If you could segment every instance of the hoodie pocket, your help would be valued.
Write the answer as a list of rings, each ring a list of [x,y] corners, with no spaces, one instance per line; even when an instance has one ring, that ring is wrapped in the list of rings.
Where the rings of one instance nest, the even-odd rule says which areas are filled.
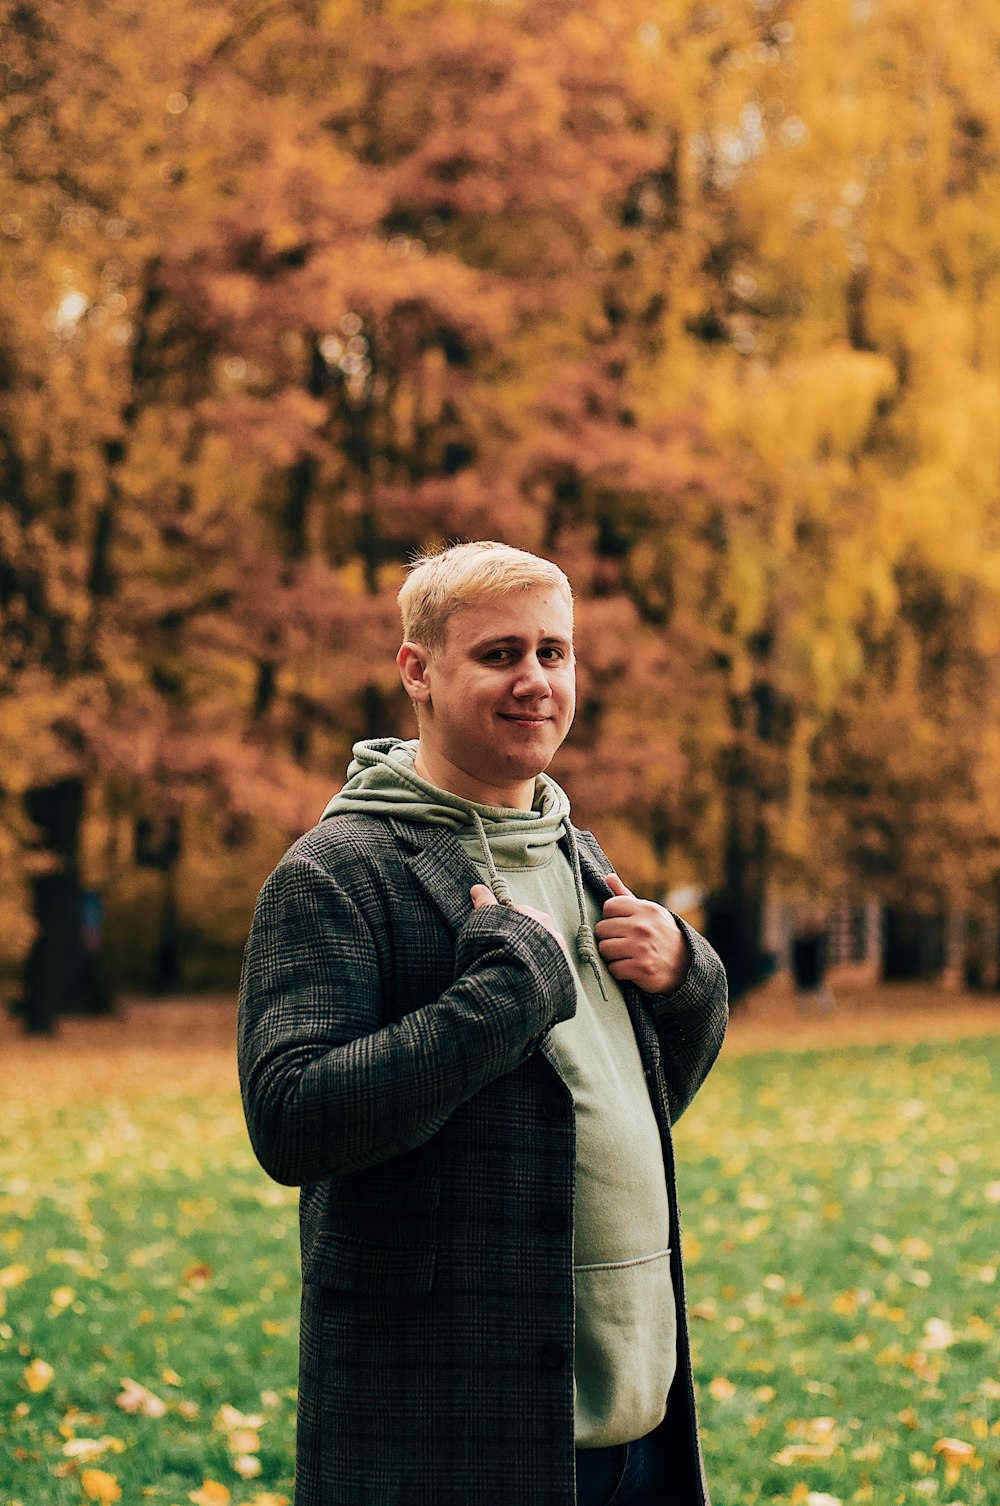
[[[579,1267],[575,1268],[576,1320],[575,1376],[577,1393],[577,1446],[602,1447],[626,1437],[639,1437],[655,1428],[665,1415],[666,1399],[676,1368],[677,1320],[668,1249],[632,1260]]]

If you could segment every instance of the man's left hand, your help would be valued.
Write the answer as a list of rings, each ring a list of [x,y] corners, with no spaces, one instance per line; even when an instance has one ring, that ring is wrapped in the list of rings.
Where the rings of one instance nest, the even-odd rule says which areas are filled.
[[[656,903],[638,898],[629,890],[615,873],[610,873],[605,878],[614,895],[604,903],[603,918],[594,928],[600,952],[612,976],[619,981],[630,981],[647,993],[669,993],[679,987],[690,966],[690,953],[684,936],[670,912]]]

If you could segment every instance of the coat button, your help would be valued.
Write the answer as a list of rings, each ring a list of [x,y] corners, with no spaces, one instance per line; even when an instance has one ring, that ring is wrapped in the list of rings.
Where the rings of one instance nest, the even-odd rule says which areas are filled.
[[[568,1107],[564,1099],[554,1094],[548,1097],[543,1101],[542,1110],[544,1117],[551,1121],[561,1121],[565,1119]]]
[[[544,1367],[553,1370],[562,1368],[566,1364],[567,1352],[563,1345],[554,1341],[546,1341],[540,1347],[540,1358]]]
[[[543,1229],[550,1233],[562,1233],[568,1226],[569,1220],[562,1209],[554,1205],[547,1205],[541,1210],[540,1222]]]

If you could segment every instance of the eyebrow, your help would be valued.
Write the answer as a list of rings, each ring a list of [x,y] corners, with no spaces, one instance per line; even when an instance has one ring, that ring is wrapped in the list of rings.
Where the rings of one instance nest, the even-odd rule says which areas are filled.
[[[530,641],[526,635],[508,634],[474,641],[470,647],[472,652],[480,652],[489,648],[507,646],[519,646]],[[553,645],[572,649],[572,640],[559,635],[543,635],[539,642],[538,646],[548,646]]]

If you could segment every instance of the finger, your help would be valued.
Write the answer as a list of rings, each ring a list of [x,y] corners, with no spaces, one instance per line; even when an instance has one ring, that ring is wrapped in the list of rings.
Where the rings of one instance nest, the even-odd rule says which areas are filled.
[[[634,902],[616,899],[607,901],[605,905],[604,917],[595,924],[595,933],[602,935],[626,934],[642,923],[641,918],[637,913]]]
[[[621,961],[634,955],[634,945],[631,940],[622,938],[600,940],[597,946],[602,957],[606,962]]]
[[[631,958],[626,960],[614,961],[606,963],[609,972],[616,981],[622,982],[627,981],[641,984],[643,974],[641,969]]]
[[[606,875],[605,881],[615,896],[626,896],[633,897],[631,892],[618,876],[616,872],[613,871]]]
[[[478,909],[497,904],[498,900],[486,884],[474,884],[469,891],[474,907]]]

